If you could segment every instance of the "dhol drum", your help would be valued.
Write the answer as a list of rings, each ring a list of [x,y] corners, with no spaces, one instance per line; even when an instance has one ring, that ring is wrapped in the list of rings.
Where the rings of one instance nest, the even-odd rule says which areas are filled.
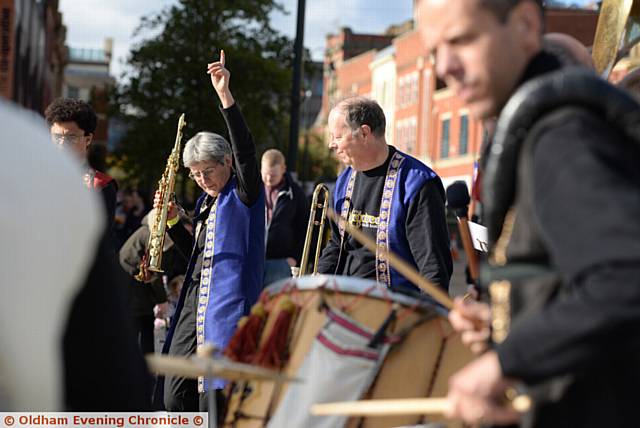
[[[435,304],[428,296],[417,293],[413,295],[395,293],[373,281],[350,277],[309,276],[280,281],[268,287],[261,298],[267,314],[261,330],[259,348],[264,349],[277,342],[286,344],[285,358],[275,360],[284,374],[302,379],[300,383],[278,384],[272,381],[241,381],[229,385],[225,426],[242,428],[265,427],[286,428],[331,427],[383,427],[411,425],[427,422],[443,422],[442,418],[411,416],[348,418],[341,416],[319,417],[310,415],[309,408],[313,403],[369,399],[425,397],[442,397],[446,395],[448,378],[473,358],[447,320],[445,310]],[[279,324],[286,309],[292,314],[286,327]],[[449,427],[460,426],[449,422]]]

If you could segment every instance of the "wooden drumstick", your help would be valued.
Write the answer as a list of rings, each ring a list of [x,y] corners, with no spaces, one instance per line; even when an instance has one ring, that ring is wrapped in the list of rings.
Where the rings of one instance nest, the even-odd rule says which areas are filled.
[[[447,293],[435,284],[425,278],[412,266],[404,260],[387,249],[387,257],[388,263],[407,279],[430,295],[435,300],[449,310],[453,309],[453,302]],[[376,242],[358,229],[354,227],[337,214],[329,207],[326,212],[327,217],[344,228],[344,230],[352,236],[365,247],[375,254],[378,248]]]
[[[329,403],[346,412],[353,403],[365,409],[371,409],[371,415],[380,414],[374,412],[378,411],[377,406],[388,411],[394,411],[398,413],[385,413],[390,415],[399,414],[443,414],[447,410],[448,402],[446,398],[432,399],[389,400],[373,400],[356,402]],[[431,295],[436,301],[448,309],[453,309],[453,300],[435,284],[422,277],[415,268],[389,250],[387,254],[387,260],[397,271],[414,284]],[[377,243],[335,213],[332,209],[328,208],[326,212],[327,217],[339,225],[365,247],[375,254],[377,250]],[[516,411],[523,413],[530,409],[532,402],[528,395],[519,395],[515,389],[509,388],[505,398]],[[319,404],[312,407],[312,414],[338,414],[336,413],[314,413],[315,409],[321,412],[333,408],[326,404]],[[407,413],[405,411],[413,409],[413,413]],[[350,415],[353,413],[339,413]]]
[[[367,400],[316,404],[311,407],[311,414],[319,416],[334,415],[357,416],[385,416],[408,415],[444,415],[450,410],[450,404],[447,398],[413,398],[407,399]],[[527,412],[531,406],[531,402],[528,396],[522,395],[508,403],[514,410],[520,413]]]
[[[383,416],[406,415],[440,415],[446,413],[449,408],[449,401],[445,398],[421,398],[419,399],[405,399],[371,400],[353,401],[316,404],[311,407],[311,414],[318,416],[335,415],[358,416]]]

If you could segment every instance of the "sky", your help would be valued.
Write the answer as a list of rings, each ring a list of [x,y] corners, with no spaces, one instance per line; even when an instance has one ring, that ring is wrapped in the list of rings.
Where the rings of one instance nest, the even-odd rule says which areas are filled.
[[[124,62],[133,43],[141,39],[133,39],[133,33],[142,17],[159,11],[178,2],[173,0],[60,0],[59,7],[63,15],[63,21],[67,28],[67,45],[71,47],[88,48],[102,48],[106,37],[111,37],[114,41],[114,58],[111,64],[112,74],[118,79],[124,70]],[[389,25],[401,23],[411,18],[413,0],[306,0],[305,47],[310,49],[313,59],[322,60],[325,43],[325,36],[329,33],[337,33],[341,27],[347,26],[360,33],[382,33]],[[293,39],[295,35],[296,26],[297,0],[278,0],[290,14],[286,15],[277,13],[272,16],[272,26]]]

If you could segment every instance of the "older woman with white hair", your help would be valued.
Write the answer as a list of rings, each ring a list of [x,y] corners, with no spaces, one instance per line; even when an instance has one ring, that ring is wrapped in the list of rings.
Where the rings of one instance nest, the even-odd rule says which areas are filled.
[[[252,137],[241,113],[229,89],[230,72],[225,68],[225,55],[221,50],[220,60],[207,65],[212,84],[222,104],[221,111],[229,129],[231,144],[218,134],[202,131],[188,141],[184,148],[183,163],[190,171],[189,175],[204,192],[197,201],[192,235],[178,222],[176,208],[172,207],[169,214],[169,235],[180,250],[191,256],[178,303],[163,351],[169,355],[185,357],[193,355],[198,347],[210,343],[220,350],[225,348],[242,316],[248,314],[251,307],[257,300],[262,287],[265,246],[264,192]],[[169,375],[164,382],[164,398],[165,408],[170,411],[203,411],[207,408],[204,393],[214,388],[218,395],[218,401],[222,400],[223,382],[219,380],[209,383],[204,378],[197,381]],[[232,168],[232,157],[236,167]]]

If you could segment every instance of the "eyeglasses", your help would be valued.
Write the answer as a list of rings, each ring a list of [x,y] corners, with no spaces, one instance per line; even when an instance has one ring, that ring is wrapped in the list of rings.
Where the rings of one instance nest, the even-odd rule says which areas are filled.
[[[81,142],[81,141],[84,136],[85,135],[63,134],[51,134],[51,138],[54,143],[61,145],[71,143],[73,144]]]
[[[201,179],[205,180],[214,172],[216,168],[214,167],[210,167],[201,171],[191,172],[189,174],[189,178],[193,180]]]

